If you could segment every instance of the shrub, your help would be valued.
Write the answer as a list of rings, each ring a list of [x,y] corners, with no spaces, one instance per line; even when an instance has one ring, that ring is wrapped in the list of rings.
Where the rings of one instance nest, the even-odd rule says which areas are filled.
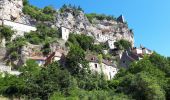
[[[52,6],[47,6],[43,8],[43,13],[52,15],[56,13],[56,12]]]
[[[109,16],[104,14],[100,14],[93,13],[89,14],[86,14],[86,16],[91,23],[92,23],[93,19],[97,18],[95,19],[99,20],[105,20],[103,19],[110,20],[115,20],[117,19],[113,16]]]
[[[121,49],[126,50],[133,47],[132,46],[132,45],[129,41],[122,39],[120,40],[116,42],[115,41],[115,45],[120,51]]]
[[[5,38],[7,40],[5,41],[10,41],[12,36],[14,33],[13,29],[12,31],[11,28],[6,26],[2,26],[1,28],[0,26],[0,36],[1,38]]]
[[[25,5],[23,9],[24,14],[28,14],[29,15],[33,18],[39,21],[52,21],[54,18],[55,17],[51,14],[46,14],[47,12],[48,10],[48,13],[52,13],[49,11],[52,11],[48,8],[46,8],[45,7],[44,12],[40,9],[36,7],[28,5]],[[45,11],[46,13],[44,13]]]

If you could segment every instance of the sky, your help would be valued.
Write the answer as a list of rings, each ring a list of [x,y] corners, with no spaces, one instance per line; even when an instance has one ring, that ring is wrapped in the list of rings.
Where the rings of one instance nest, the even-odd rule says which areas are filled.
[[[32,4],[41,8],[45,6],[51,5],[57,9],[58,9],[64,4],[70,4],[78,6],[80,5],[86,13],[94,13],[112,15],[116,17],[117,17],[122,14],[126,18],[124,19],[128,22],[129,28],[133,29],[134,33],[135,41],[135,46],[139,47],[140,45],[141,44],[146,47],[159,53],[162,55],[166,56],[170,56],[170,0],[29,0],[31,4]]]

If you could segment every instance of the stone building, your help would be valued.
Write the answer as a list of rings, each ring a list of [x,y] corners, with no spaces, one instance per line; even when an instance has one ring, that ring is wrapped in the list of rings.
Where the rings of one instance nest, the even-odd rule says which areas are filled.
[[[99,60],[95,55],[87,55],[86,58],[87,61],[89,61],[89,65],[90,69],[94,74],[95,72],[101,74],[102,72],[105,76],[107,80],[111,80],[113,77],[114,79],[114,77],[117,73],[118,72],[118,68],[116,66],[112,61],[107,61],[109,60],[102,59],[102,60],[101,64]]]
[[[70,29],[63,26],[61,28],[61,35],[63,36],[61,36],[64,41],[67,41],[69,37],[70,31]]]
[[[131,63],[135,61],[139,61],[139,60],[143,59],[144,55],[150,55],[154,52],[146,48],[142,47],[138,48],[135,47],[132,49],[124,51],[120,59],[120,65],[121,67],[128,68],[130,64]]]
[[[111,40],[109,39],[107,42],[110,49],[115,49],[116,48],[114,43],[117,41],[115,39]]]

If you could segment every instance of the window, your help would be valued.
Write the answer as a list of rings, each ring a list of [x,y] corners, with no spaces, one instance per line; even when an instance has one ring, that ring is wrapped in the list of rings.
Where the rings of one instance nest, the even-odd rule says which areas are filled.
[[[97,68],[97,64],[95,64],[95,68]]]
[[[112,77],[111,72],[109,72],[110,80]]]
[[[124,60],[123,63],[126,63]]]

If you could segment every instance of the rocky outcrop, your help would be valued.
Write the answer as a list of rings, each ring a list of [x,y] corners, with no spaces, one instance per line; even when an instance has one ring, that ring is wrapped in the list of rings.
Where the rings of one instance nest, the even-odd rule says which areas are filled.
[[[85,15],[82,11],[80,11],[75,14],[75,12],[71,9],[69,9],[64,12],[56,14],[55,27],[60,28],[62,26],[63,26],[70,29],[70,31],[74,33],[85,34],[92,36],[99,42],[105,42],[110,39],[112,40],[114,39],[118,40],[123,39],[130,41],[134,46],[134,39],[132,30],[129,29],[128,26],[124,20],[123,16],[122,15],[116,20],[101,20],[93,19],[93,23],[90,23],[86,16]]]
[[[110,39],[112,40],[114,39],[118,40],[123,39],[125,39],[131,42],[133,46],[134,42],[134,39],[132,30],[130,30],[124,20],[123,16],[121,16],[115,20],[101,20],[93,19],[93,23],[90,23],[86,16],[85,16],[84,12],[80,11],[74,11],[74,9],[67,9],[63,12],[58,12],[55,17],[55,21],[53,22],[49,22],[47,23],[51,23],[54,27],[59,28],[62,26],[66,27],[70,29],[70,32],[78,33],[82,34],[86,34],[92,36],[99,42],[105,42]],[[29,16],[23,14],[22,10],[23,8],[23,0],[0,0],[0,19],[4,19],[19,23],[30,25],[36,24],[34,23],[36,22],[32,23],[31,19],[32,20]]]
[[[25,24],[29,24],[28,16],[24,15],[22,11],[23,5],[23,0],[0,0],[0,19],[10,20],[11,21]]]

